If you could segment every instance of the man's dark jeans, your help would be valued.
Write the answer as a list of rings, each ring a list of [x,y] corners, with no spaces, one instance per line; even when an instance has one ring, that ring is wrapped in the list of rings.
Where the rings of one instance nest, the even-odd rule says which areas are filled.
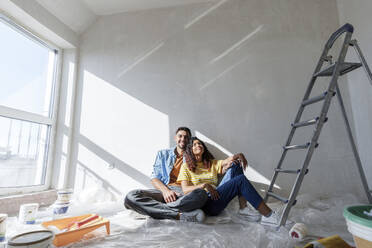
[[[200,189],[195,190],[191,192],[184,196],[180,187],[173,186],[169,186],[170,189],[182,195],[175,201],[170,203],[166,203],[161,192],[156,189],[140,190],[134,190],[130,192],[126,195],[124,204],[127,209],[131,209],[141,214],[147,215],[153,218],[158,219],[177,219],[180,212],[188,212],[193,210],[202,208],[208,199],[208,195],[204,190]]]

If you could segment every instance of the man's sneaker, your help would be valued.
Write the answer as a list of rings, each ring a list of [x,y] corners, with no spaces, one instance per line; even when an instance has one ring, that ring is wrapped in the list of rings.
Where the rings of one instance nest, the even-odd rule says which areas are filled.
[[[203,211],[199,209],[188,212],[184,212],[180,213],[180,221],[187,222],[203,222],[205,219],[205,215]]]
[[[247,207],[244,208],[239,210],[238,213],[238,215],[240,215],[245,219],[252,222],[258,222],[260,220],[261,216],[261,214],[256,210],[247,206]]]
[[[270,216],[267,217],[263,216],[262,216],[261,220],[261,224],[264,225],[273,226],[277,226],[279,222],[280,216],[277,211],[272,211]]]

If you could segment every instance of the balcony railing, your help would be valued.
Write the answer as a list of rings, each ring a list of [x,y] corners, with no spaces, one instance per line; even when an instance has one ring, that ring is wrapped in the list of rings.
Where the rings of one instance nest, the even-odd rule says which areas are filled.
[[[0,145],[0,160],[7,160],[11,158],[16,158],[24,160],[35,160],[38,158],[40,146],[40,142],[44,142],[40,140],[41,129],[41,125],[35,124],[30,122],[20,121],[10,119],[9,124],[9,128],[6,143]]]

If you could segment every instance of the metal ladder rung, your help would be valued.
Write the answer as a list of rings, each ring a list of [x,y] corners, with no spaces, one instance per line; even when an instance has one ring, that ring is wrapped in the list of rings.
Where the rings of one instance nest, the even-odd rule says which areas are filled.
[[[301,145],[295,145],[287,146],[283,146],[283,149],[288,150],[303,149],[307,149],[310,145],[311,144],[309,141],[308,143]],[[320,145],[318,144],[319,143],[315,144],[315,148],[316,148]]]
[[[283,202],[284,203],[288,203],[288,199],[287,199],[276,194],[272,192],[267,192],[268,196],[270,196],[274,198]]]
[[[301,172],[301,169],[294,170],[280,169],[276,168],[275,171],[278,172],[292,174],[297,174]],[[305,174],[306,174],[308,173],[308,169],[307,168]]]
[[[307,143],[302,145],[295,145],[287,146],[283,146],[283,149],[288,150],[302,149],[306,149],[310,146],[310,142]]]
[[[316,117],[316,118],[301,122],[293,123],[291,123],[291,126],[295,128],[306,126],[312,125],[317,123],[318,122],[320,118],[318,117]],[[327,116],[324,121],[325,122],[327,122],[328,118]]]
[[[275,171],[278,172],[292,174],[297,174],[301,171],[300,169],[296,170],[291,170],[281,169],[277,169],[276,167]]]
[[[324,93],[320,95],[306,100],[302,102],[302,106],[304,106],[320,101],[325,99],[328,94],[328,92],[324,92]],[[335,94],[335,93],[334,91],[332,96],[336,95]]]
[[[362,66],[362,64],[361,63],[357,63],[345,62],[341,64],[340,73],[340,75],[342,75],[354,70]],[[335,65],[338,63],[335,63],[328,66],[322,70],[314,74],[314,77],[328,76],[332,76],[335,68]]]
[[[291,126],[295,128],[306,126],[315,124],[319,119],[319,117],[316,117],[316,118],[301,122],[293,123],[291,123]]]

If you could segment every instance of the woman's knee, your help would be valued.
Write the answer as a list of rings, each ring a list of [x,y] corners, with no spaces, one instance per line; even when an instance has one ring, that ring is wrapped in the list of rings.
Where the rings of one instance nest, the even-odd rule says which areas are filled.
[[[228,173],[230,170],[230,174],[231,173],[235,176],[237,176],[243,174],[243,172],[242,167],[241,167],[239,162],[233,162],[231,166],[227,171]]]

